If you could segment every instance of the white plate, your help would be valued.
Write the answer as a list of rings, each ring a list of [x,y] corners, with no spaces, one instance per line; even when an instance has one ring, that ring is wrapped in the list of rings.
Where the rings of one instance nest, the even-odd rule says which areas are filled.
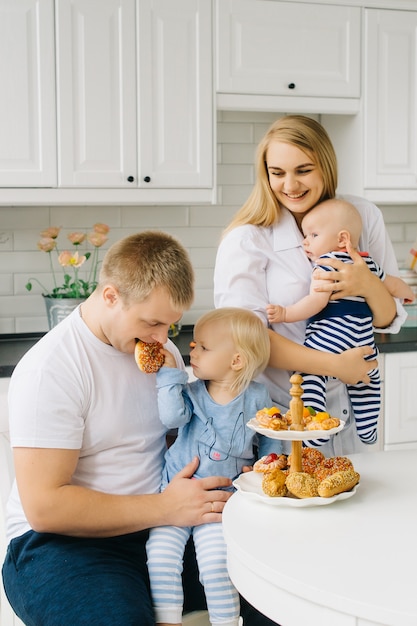
[[[264,493],[262,489],[262,484],[263,474],[259,472],[243,472],[239,477],[233,481],[233,484],[240,493],[247,497],[255,499],[269,505],[275,506],[294,507],[308,507],[328,505],[336,501],[348,499],[352,497],[356,492],[358,484],[351,491],[343,492],[330,498],[316,497],[299,499],[293,496],[277,497],[271,497]]]
[[[275,431],[271,429],[260,426],[258,421],[256,418],[252,418],[247,424],[247,426],[258,433],[274,439],[300,441],[313,440],[319,438],[328,437],[335,434],[343,429],[345,425],[345,422],[341,420],[338,427],[326,430],[306,430],[302,431],[290,430],[283,430]]]

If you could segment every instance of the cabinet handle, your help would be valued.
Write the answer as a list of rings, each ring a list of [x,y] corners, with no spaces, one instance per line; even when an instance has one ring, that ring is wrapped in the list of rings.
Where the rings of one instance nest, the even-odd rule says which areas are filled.
[[[295,83],[289,83],[288,86],[288,88],[292,90],[293,88],[294,90],[296,86]]]
[[[134,182],[134,177],[132,176],[128,176],[127,179],[128,182],[130,183]]]
[[[149,176],[145,176],[143,180],[145,180],[143,181],[147,183],[151,182],[151,177]]]

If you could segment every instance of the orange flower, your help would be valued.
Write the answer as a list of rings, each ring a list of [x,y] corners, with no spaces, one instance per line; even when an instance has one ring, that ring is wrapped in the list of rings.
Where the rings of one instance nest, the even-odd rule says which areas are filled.
[[[87,235],[87,239],[93,246],[97,248],[102,246],[108,239],[108,237],[104,234],[97,231],[90,233]]]
[[[56,239],[58,236],[61,229],[61,227],[50,227],[40,233],[41,237],[45,238],[49,238]]]
[[[50,237],[44,237],[38,242],[37,246],[39,249],[45,252],[49,252],[56,248],[56,240]]]
[[[80,257],[78,251],[72,253],[69,251],[63,251],[58,257],[58,261],[61,266],[66,267],[71,266],[75,268],[79,268],[88,259],[84,255]]]
[[[49,227],[41,232],[41,238],[37,245],[40,250],[48,253],[50,269],[53,280],[53,287],[49,292],[37,277],[30,278],[26,286],[27,291],[32,291],[32,280],[41,287],[43,295],[55,298],[87,298],[97,287],[100,262],[100,255],[99,248],[108,241],[109,226],[102,223],[96,223],[89,234],[79,231],[71,232],[67,237],[74,247],[74,251],[59,251],[57,239],[62,227]],[[56,260],[62,268],[62,282],[57,280]],[[84,269],[80,274],[78,269],[90,260],[89,270]],[[57,260],[53,259],[53,250],[57,255]]]
[[[86,234],[82,232],[75,232],[68,234],[67,238],[71,243],[75,245],[79,245],[84,242],[86,238]]]
[[[95,225],[94,223],[93,230],[97,233],[103,234],[105,235],[109,233],[110,229],[111,228],[107,225],[102,223],[96,223]]]

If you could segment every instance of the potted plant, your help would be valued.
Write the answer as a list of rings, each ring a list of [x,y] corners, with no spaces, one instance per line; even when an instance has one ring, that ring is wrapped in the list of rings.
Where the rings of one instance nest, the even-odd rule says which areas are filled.
[[[72,250],[66,250],[60,251],[57,240],[62,227],[50,227],[40,233],[41,237],[37,245],[40,250],[48,253],[53,281],[53,287],[49,290],[36,278],[30,277],[25,289],[31,291],[33,282],[37,282],[42,288],[47,311],[49,327],[53,327],[70,312],[84,299],[88,297],[96,288],[99,262],[98,250],[108,239],[109,228],[106,224],[98,223],[93,226],[92,232],[70,232],[67,237],[73,246]],[[89,271],[85,279],[79,275],[80,268],[91,259]],[[53,258],[55,254],[62,273],[61,277],[58,281],[57,272]],[[92,251],[84,251],[80,252],[80,248],[83,244],[92,245]]]

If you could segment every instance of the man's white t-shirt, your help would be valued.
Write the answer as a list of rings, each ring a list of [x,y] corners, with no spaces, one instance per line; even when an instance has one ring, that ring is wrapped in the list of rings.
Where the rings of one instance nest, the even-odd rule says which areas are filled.
[[[102,342],[89,330],[77,310],[43,337],[19,362],[12,375],[9,391],[9,414],[11,447],[58,448],[80,450],[79,461],[71,482],[96,490],[113,494],[140,494],[159,492],[165,448],[165,428],[159,418],[154,374],[145,374],[138,369],[133,354],[125,354]],[[26,532],[30,527],[24,514],[15,483],[8,504],[7,534],[9,540]],[[169,341],[168,349],[175,355],[178,367],[184,368],[183,360],[175,345]]]

